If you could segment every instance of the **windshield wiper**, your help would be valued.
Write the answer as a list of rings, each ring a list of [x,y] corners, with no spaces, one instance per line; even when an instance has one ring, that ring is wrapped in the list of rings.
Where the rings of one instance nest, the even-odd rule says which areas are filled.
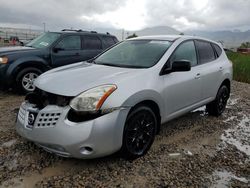
[[[91,60],[87,60],[86,62],[96,64],[96,63],[95,59],[89,59]]]
[[[131,65],[125,65],[119,64],[105,63],[98,63],[99,65],[103,65],[116,67],[131,68],[146,68],[146,67]]]

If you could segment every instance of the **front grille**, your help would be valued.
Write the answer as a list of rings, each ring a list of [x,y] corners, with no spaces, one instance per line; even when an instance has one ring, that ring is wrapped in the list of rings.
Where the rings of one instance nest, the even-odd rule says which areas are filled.
[[[22,105],[19,110],[18,117],[19,120],[23,125],[25,121],[25,116],[26,112],[25,109],[23,109]]]
[[[68,97],[54,94],[47,92],[44,91],[37,88],[36,89],[34,92],[27,94],[25,100],[29,102],[30,104],[34,104],[36,108],[41,109],[47,106],[48,105],[56,105],[64,107],[65,106],[69,105],[70,101],[72,98],[73,97]]]
[[[36,123],[36,127],[51,127],[55,126],[60,117],[61,113],[57,112],[43,113],[42,111],[37,118]]]

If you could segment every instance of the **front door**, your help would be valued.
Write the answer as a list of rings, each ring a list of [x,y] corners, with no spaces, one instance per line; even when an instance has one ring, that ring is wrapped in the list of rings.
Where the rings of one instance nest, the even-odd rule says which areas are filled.
[[[81,60],[81,52],[82,54],[81,45],[81,37],[77,35],[73,35],[71,36],[67,36],[64,38],[53,48],[52,53],[52,65],[53,67],[57,67],[74,63],[82,61]]]
[[[168,61],[169,64],[171,65],[172,62],[180,60],[186,60],[190,61],[191,65],[191,70],[186,72],[174,72],[162,76],[163,82],[165,86],[164,89],[163,94],[167,115],[168,116],[186,108],[188,108],[196,104],[201,101],[201,87],[200,70],[198,65],[197,67],[197,57],[194,42],[191,40],[180,44],[177,48],[173,53]]]

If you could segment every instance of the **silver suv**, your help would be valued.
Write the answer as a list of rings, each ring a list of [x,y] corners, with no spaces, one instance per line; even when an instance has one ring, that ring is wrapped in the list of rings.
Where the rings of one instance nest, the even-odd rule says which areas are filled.
[[[224,111],[230,94],[230,86],[232,78],[232,65],[220,45],[215,42],[195,37],[183,36],[147,36],[124,41],[120,43],[88,62],[83,62],[58,68],[42,74],[34,83],[37,88],[34,92],[27,95],[19,110],[16,126],[17,132],[22,136],[34,142],[46,150],[61,156],[81,158],[95,158],[111,154],[119,151],[125,158],[132,159],[142,156],[148,151],[154,141],[155,135],[159,132],[161,125],[176,117],[180,116],[201,106],[206,105],[207,112],[211,115],[218,116]]]

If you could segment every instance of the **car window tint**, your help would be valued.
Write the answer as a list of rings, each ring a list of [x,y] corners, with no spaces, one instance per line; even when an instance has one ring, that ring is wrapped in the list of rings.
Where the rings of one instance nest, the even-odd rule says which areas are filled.
[[[63,49],[64,50],[80,50],[81,48],[81,41],[80,36],[68,36],[64,38],[57,44],[57,46],[55,47]]]
[[[103,37],[103,42],[104,48],[107,48],[113,45],[114,43],[115,45],[114,39],[113,41],[112,37]]]
[[[193,41],[188,41],[179,45],[171,57],[171,62],[177,61],[184,60],[190,61],[192,67],[193,66],[197,65],[197,58],[196,53],[195,46]]]
[[[100,39],[98,37],[92,36],[84,36],[84,41],[83,45],[84,43],[83,48],[86,49],[92,50],[95,49],[100,49],[102,48]]]
[[[222,54],[222,49],[216,44],[212,44],[216,52],[218,57]]]
[[[201,64],[213,61],[214,59],[215,61],[215,54],[213,49],[210,43],[209,42],[201,41],[195,41],[198,52],[198,55],[199,61]]]

